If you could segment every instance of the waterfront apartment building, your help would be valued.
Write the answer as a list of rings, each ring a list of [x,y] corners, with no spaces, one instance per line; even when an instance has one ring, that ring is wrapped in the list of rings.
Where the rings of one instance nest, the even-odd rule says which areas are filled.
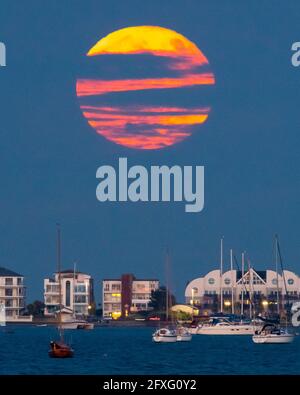
[[[17,319],[21,316],[25,309],[26,305],[26,289],[24,285],[24,276],[6,268],[0,267],[0,304],[5,306],[5,316],[8,321]]]
[[[104,279],[102,285],[103,301],[102,305],[103,309],[103,318],[112,318],[116,319],[120,317],[126,317],[129,313],[133,313],[141,311],[148,311],[152,309],[149,305],[151,298],[151,292],[159,288],[159,280],[155,279],[136,279],[133,274],[123,274],[120,279]]]
[[[74,270],[65,270],[61,272],[61,283],[62,305],[66,310],[79,315],[88,315],[92,305],[94,303],[93,280],[91,276],[87,274],[79,272],[74,272]],[[59,274],[55,273],[53,278],[48,278],[44,279],[44,293],[45,315],[53,315],[59,308]]]
[[[215,270],[211,271],[204,276],[195,279],[188,283],[185,292],[186,303],[198,307],[200,314],[208,314],[221,311],[221,289],[223,294],[223,312],[230,313],[233,311],[239,315],[242,310],[245,314],[249,314],[251,305],[252,312],[257,313],[283,311],[287,304],[292,304],[293,301],[300,300],[300,279],[298,275],[288,270],[284,270],[284,276],[272,270],[267,270],[257,271],[252,268],[244,273],[242,277],[242,272],[238,270],[226,271],[220,277],[220,270]]]

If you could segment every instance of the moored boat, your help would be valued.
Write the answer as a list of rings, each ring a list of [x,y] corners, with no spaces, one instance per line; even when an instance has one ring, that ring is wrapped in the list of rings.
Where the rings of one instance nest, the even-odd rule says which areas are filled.
[[[250,323],[241,321],[237,322],[231,321],[226,318],[215,317],[211,317],[208,323],[200,324],[197,328],[192,330],[195,334],[204,335],[253,335],[253,325]]]
[[[188,328],[182,326],[178,326],[176,331],[177,337],[177,341],[191,341],[192,339],[192,335],[189,330]]]
[[[74,350],[68,345],[62,342],[56,341],[51,341],[50,344],[49,356],[53,358],[68,358],[73,357],[74,353]]]
[[[162,328],[155,331],[152,336],[153,341],[157,343],[173,343],[177,341],[177,335],[175,330],[167,328]]]
[[[253,342],[259,344],[284,344],[291,343],[294,341],[295,335],[291,333],[290,333],[285,329],[283,329],[271,323],[266,323],[262,328],[261,330],[255,332],[255,333],[252,338]]]
[[[61,244],[60,227],[61,226],[57,225],[57,262],[59,277],[59,311],[58,315],[59,321],[59,328],[58,326],[60,339],[59,341],[50,341],[50,349],[48,353],[49,357],[54,358],[68,358],[73,357],[74,351],[64,340],[64,329],[62,325],[62,295],[61,288],[62,290],[61,277]]]

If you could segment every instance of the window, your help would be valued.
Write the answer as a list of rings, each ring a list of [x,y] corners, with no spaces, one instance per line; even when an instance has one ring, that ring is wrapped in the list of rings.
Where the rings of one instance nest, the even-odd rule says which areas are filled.
[[[23,283],[22,278],[18,277],[20,278],[17,278],[17,285],[22,285]]]
[[[225,278],[224,282],[227,286],[228,285],[232,282],[231,281],[229,278]]]
[[[289,278],[287,282],[288,282],[289,285],[293,285],[294,284],[294,280],[291,278]]]
[[[87,300],[86,295],[75,295],[75,303],[87,303]]]
[[[11,298],[10,300],[6,300],[5,303],[5,307],[13,307],[13,301]]]
[[[209,284],[211,285],[215,284],[215,279],[211,278],[209,278],[208,281]]]
[[[112,284],[112,291],[120,291],[121,289],[121,284]]]
[[[46,292],[49,293],[58,293],[59,291],[59,285],[55,285],[47,284],[46,287]]]
[[[277,278],[273,278],[272,280],[272,284],[275,285],[277,285]]]
[[[75,286],[75,290],[74,288],[75,293],[86,293],[86,285],[84,284],[79,284]]]
[[[70,289],[70,281],[66,281],[66,306],[69,307],[70,307],[71,300]]]
[[[5,278],[5,285],[13,285],[13,278]]]
[[[13,296],[13,289],[12,288],[9,288],[5,289],[5,296]]]
[[[109,283],[105,283],[104,288],[105,291],[109,291],[110,287],[109,288]]]

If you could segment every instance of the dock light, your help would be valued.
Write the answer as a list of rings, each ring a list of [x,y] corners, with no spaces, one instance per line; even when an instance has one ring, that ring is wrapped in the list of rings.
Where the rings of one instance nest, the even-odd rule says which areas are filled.
[[[90,305],[88,305],[88,310],[91,310],[92,308],[92,306]]]
[[[265,307],[267,307],[269,303],[267,302],[269,301],[266,300],[262,301],[262,305]]]
[[[231,306],[231,302],[228,300],[227,299],[224,303],[225,306],[227,307]]]

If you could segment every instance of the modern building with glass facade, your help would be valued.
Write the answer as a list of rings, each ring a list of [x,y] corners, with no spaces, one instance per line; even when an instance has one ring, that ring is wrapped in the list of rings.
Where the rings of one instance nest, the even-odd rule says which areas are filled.
[[[227,313],[234,311],[239,314],[242,310],[245,314],[249,313],[251,304],[252,312],[259,313],[268,311],[269,312],[283,311],[287,304],[291,304],[295,301],[300,299],[300,279],[298,275],[293,272],[286,270],[281,275],[272,270],[266,270],[258,271],[251,269],[244,272],[244,276],[242,276],[242,272],[238,270],[226,271],[220,277],[220,270],[214,270],[201,277],[195,279],[189,282],[185,291],[185,299],[187,304],[197,306],[202,314],[207,314],[213,312],[219,312],[221,309],[221,289],[223,294],[223,311]]]
[[[0,267],[0,304],[3,304],[5,307],[5,315],[7,321],[14,320],[18,319],[24,311],[26,306],[26,289],[24,285],[24,276],[6,268]]]
[[[93,280],[90,275],[79,272],[74,272],[74,270],[65,270],[61,272],[61,281],[62,287],[61,291],[62,295],[62,307],[78,315],[88,315],[90,307],[94,303]],[[44,279],[44,293],[45,315],[53,315],[59,308],[59,274],[55,273],[53,278]]]

